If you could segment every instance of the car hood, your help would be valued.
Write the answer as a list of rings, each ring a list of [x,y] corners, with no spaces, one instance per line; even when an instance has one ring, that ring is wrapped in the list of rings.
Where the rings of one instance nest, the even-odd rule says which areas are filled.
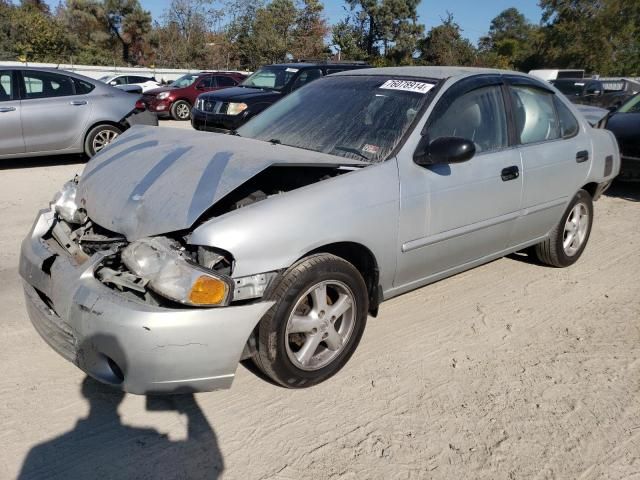
[[[575,105],[576,109],[583,115],[592,126],[596,125],[600,120],[609,114],[609,111],[605,109],[599,107],[582,105]]]
[[[369,165],[365,162],[335,156],[236,136],[165,128],[139,126],[132,128],[95,156],[87,165],[79,182],[77,200],[95,223],[109,230],[125,235],[129,241],[145,237],[189,228],[215,203],[260,172],[273,165]]]
[[[178,88],[169,86],[164,86],[162,87],[154,88],[147,91],[146,94],[156,95],[163,92],[180,90]]]
[[[211,98],[216,100],[228,102],[229,101],[244,101],[265,98],[277,98],[282,96],[281,92],[273,90],[244,87],[230,87],[213,92],[201,95],[200,98]]]

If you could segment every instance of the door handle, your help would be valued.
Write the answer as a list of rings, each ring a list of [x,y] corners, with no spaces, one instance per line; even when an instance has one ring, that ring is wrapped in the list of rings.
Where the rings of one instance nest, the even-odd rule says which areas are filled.
[[[72,100],[70,103],[71,105],[76,106],[86,105],[87,103],[87,101],[83,100]]]
[[[519,177],[519,170],[518,166],[511,166],[504,168],[501,172],[501,177],[503,181],[507,181],[515,179]]]
[[[589,152],[586,150],[581,151],[577,152],[576,157],[576,161],[577,163],[581,163],[587,161],[589,158]]]
[[[0,107],[0,113],[4,113],[14,111],[16,110],[16,107]]]

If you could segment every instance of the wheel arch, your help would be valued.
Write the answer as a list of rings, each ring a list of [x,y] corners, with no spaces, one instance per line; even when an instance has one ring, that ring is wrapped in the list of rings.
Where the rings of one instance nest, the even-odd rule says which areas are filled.
[[[591,182],[581,187],[581,189],[586,191],[591,196],[593,200],[597,200],[596,195],[597,195],[598,187],[598,183],[594,182]]]
[[[325,253],[332,254],[345,260],[352,264],[361,274],[366,284],[369,295],[369,312],[373,317],[377,316],[379,304],[381,303],[381,296],[382,290],[379,285],[379,269],[377,259],[370,249],[360,243],[352,242],[338,242],[324,245],[306,253],[301,258],[320,253]]]

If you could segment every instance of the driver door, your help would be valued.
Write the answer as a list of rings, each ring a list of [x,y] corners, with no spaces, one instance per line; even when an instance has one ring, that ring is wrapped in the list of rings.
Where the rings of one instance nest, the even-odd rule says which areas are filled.
[[[520,156],[510,131],[501,78],[497,76],[475,76],[458,82],[445,92],[434,109],[422,133],[431,141],[439,137],[455,136],[473,140],[477,153],[467,162],[420,166],[411,161],[400,162],[401,190],[401,203],[399,232],[400,250],[395,286],[412,288],[463,269],[469,264],[502,251],[509,246],[512,230],[519,214],[522,193],[521,164]]]

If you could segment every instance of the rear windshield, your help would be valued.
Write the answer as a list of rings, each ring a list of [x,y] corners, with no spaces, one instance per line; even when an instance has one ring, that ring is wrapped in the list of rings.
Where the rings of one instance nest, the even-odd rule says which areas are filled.
[[[299,69],[290,67],[283,67],[270,66],[261,68],[255,72],[241,83],[242,86],[271,89],[276,90],[281,90],[288,84]]]
[[[238,129],[238,135],[354,159],[376,162],[385,160],[399,143],[430,97],[429,93],[434,85],[433,81],[416,79],[410,80],[398,80],[383,76],[339,76],[324,78],[313,82],[292,93]]]
[[[564,80],[556,80],[551,82],[554,86],[564,94],[568,96],[578,96],[582,94],[583,89],[585,85],[585,82],[578,81]]]

